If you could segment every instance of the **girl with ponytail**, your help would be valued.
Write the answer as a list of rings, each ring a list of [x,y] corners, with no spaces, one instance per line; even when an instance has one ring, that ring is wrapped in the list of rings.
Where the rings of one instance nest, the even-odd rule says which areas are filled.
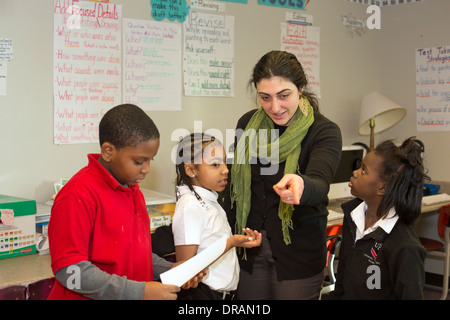
[[[383,142],[365,156],[360,169],[354,171],[349,184],[352,193],[356,198],[342,205],[344,213],[343,236],[339,257],[339,263],[336,288],[331,297],[345,299],[423,299],[424,269],[425,251],[412,227],[412,223],[417,219],[421,210],[422,191],[424,179],[428,179],[423,165],[420,147],[414,138],[408,138],[398,147],[390,140]]]

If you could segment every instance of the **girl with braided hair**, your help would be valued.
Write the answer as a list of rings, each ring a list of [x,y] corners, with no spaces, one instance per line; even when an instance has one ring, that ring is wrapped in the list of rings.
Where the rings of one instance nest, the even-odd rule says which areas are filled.
[[[246,228],[242,229],[245,235],[233,235],[225,212],[218,202],[218,193],[224,190],[227,184],[228,170],[226,163],[226,154],[221,143],[213,137],[200,133],[194,133],[182,139],[178,146],[176,157],[177,187],[177,201],[172,225],[177,261],[188,260],[205,249],[223,236],[228,236],[226,247],[222,256],[209,266],[208,274],[198,286],[199,287],[183,291],[177,297],[182,300],[219,300],[232,299],[239,280],[239,265],[234,247],[243,247],[248,248],[259,246],[261,242],[261,233]]]
[[[330,296],[342,299],[423,299],[425,249],[421,245],[412,225],[421,212],[422,191],[424,179],[428,178],[425,172],[421,155],[421,150],[414,138],[408,138],[398,147],[390,140],[380,143],[373,151],[368,153],[363,160],[361,168],[354,171],[349,183],[352,193],[356,198],[342,205],[344,213],[343,232],[343,240],[340,248],[336,287]]]

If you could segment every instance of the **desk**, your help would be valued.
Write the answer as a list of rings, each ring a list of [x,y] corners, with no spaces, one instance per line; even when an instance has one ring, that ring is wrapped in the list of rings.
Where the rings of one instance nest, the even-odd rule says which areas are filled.
[[[144,196],[146,203],[147,206],[163,204],[166,204],[175,203],[176,201],[175,197],[144,188],[140,188],[140,189]]]
[[[0,288],[12,285],[25,284],[47,278],[53,277],[53,273],[51,269],[51,260],[49,255],[30,254],[24,256],[2,259],[0,259]],[[337,212],[342,212],[340,205],[350,199],[340,199],[335,201],[330,201],[328,208]],[[450,202],[447,203],[443,203],[430,206],[422,206],[422,213],[430,212],[439,210],[442,205],[450,204]],[[342,218],[338,219],[329,219],[328,225],[342,223]],[[165,199],[169,202],[174,199],[169,198]]]
[[[13,285],[26,284],[52,277],[54,276],[51,267],[51,260],[49,255],[30,254],[30,255],[1,259],[0,262],[0,288]]]
[[[13,285],[26,284],[54,276],[51,267],[51,258],[49,254],[46,255],[32,254],[23,256],[3,259],[0,259],[0,288]],[[171,203],[175,199],[149,190],[144,190],[144,194],[148,205],[167,203]],[[331,220],[332,224],[337,223],[342,223],[342,219],[337,221]],[[339,204],[333,208],[334,211],[340,210]]]
[[[421,210],[421,214],[435,211],[439,211],[443,206],[450,204],[450,201],[446,202],[444,202],[436,204],[426,206],[422,205]]]
[[[0,259],[0,288],[13,285],[26,284],[54,276],[51,267],[51,258],[49,254],[44,255],[34,254],[3,259]],[[147,206],[152,206],[157,205],[175,203],[175,197],[174,197],[143,188],[141,190],[144,196]]]
[[[331,200],[327,208],[330,210],[337,212],[342,213],[341,204],[351,199],[352,198],[343,198],[345,199],[341,199]],[[421,214],[429,213],[430,212],[439,211],[441,207],[450,204],[450,200],[449,202],[445,202],[426,206],[427,205],[422,205],[421,210]],[[333,217],[328,219],[328,225],[334,224],[338,224],[343,222],[343,218],[344,217],[340,218]]]
[[[336,199],[330,200],[329,204],[328,204],[327,208],[329,211],[333,211],[337,213],[341,213],[342,215],[338,216],[334,214],[329,213],[327,225],[339,224],[343,224],[343,212],[341,208],[341,204],[352,199],[353,198],[343,198],[341,199]]]

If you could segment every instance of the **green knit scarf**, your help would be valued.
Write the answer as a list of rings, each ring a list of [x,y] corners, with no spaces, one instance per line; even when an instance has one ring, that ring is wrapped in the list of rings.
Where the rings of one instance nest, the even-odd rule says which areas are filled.
[[[242,235],[242,228],[246,227],[247,218],[250,211],[251,201],[251,168],[249,158],[254,157],[263,158],[271,162],[272,165],[286,161],[284,173],[285,174],[298,172],[298,161],[301,150],[301,142],[307,133],[309,128],[314,121],[314,114],[312,106],[307,102],[306,116],[299,107],[291,122],[285,132],[278,138],[271,139],[271,129],[274,129],[274,123],[267,115],[262,107],[257,110],[248,123],[236,147],[234,161],[231,171],[231,203],[236,202],[236,221],[235,232]],[[292,220],[293,205],[287,204],[280,199],[279,210],[278,215],[282,222],[283,239],[287,246],[291,243],[289,232],[289,228],[293,229]],[[305,104],[305,100],[300,102]]]

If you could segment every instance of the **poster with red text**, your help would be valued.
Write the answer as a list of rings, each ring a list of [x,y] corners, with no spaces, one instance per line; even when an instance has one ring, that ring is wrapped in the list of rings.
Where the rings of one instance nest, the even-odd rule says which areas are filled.
[[[120,5],[107,3],[78,1],[74,0],[54,0],[54,103],[54,144],[63,144],[98,143],[98,125],[104,113],[114,106],[121,103],[121,27],[122,9]]]
[[[318,99],[321,97],[320,88],[320,27],[307,26],[298,24],[285,23],[281,23],[281,50],[289,52],[295,55],[300,62],[308,78],[308,89],[317,95]]]
[[[417,131],[450,131],[450,46],[438,46],[429,48],[420,48],[416,50],[416,107]]]

